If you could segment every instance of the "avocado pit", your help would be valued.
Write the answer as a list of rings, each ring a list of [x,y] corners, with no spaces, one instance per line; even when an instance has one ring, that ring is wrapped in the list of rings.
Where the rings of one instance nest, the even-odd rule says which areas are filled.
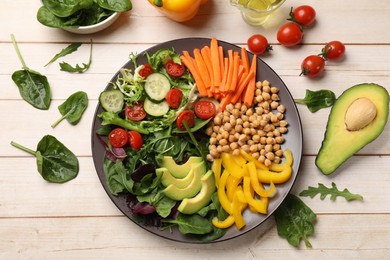
[[[366,98],[359,98],[354,100],[348,108],[345,115],[345,124],[348,131],[357,131],[362,129],[371,123],[375,118],[377,113],[377,109],[374,103],[370,99]]]

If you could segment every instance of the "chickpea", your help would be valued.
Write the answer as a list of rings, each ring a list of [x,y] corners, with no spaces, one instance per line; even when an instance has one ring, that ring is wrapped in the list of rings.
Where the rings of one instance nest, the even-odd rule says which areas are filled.
[[[229,133],[225,131],[225,132],[222,133],[222,138],[224,139],[228,139],[229,135]]]
[[[215,145],[217,143],[217,139],[215,137],[211,137],[210,139],[210,143],[211,145]]]
[[[234,149],[232,153],[235,157],[236,156],[240,155],[240,153],[239,149],[235,149],[235,151]]]
[[[214,160],[213,156],[211,154],[207,154],[206,159],[211,162],[215,161]]]
[[[233,116],[231,116],[230,119],[230,123],[233,128],[236,124],[236,118]]]
[[[230,149],[233,150],[238,149],[239,146],[238,145],[236,142],[232,142],[231,144],[230,142]]]
[[[279,121],[276,115],[272,115],[271,118],[271,122],[274,123],[278,122]]]
[[[222,121],[224,123],[231,121],[230,120],[229,116],[225,115],[224,114]]]
[[[265,92],[263,92],[262,95],[263,99],[266,101],[271,99],[271,97],[269,93]]]
[[[229,145],[223,145],[222,150],[222,151],[227,153],[230,152],[230,149]]]
[[[267,154],[265,155],[267,159],[272,160],[270,161],[274,160],[275,155],[274,154],[273,152],[267,152],[269,153],[265,153]]]
[[[242,118],[237,118],[236,123],[236,125],[242,125],[243,123],[243,122]]]
[[[274,147],[270,144],[267,144],[265,147],[265,151],[268,152],[272,152],[273,148]]]
[[[283,151],[281,150],[277,150],[276,152],[275,150],[275,155],[279,157],[282,157],[283,155]]]
[[[246,105],[241,105],[241,111],[242,113],[246,113],[247,109],[248,109]]]
[[[232,112],[232,115],[235,117],[239,117],[240,111],[239,113],[239,109],[235,108],[234,108]]]
[[[265,79],[262,83],[263,87],[265,86],[269,86],[270,84],[270,82],[266,80]]]
[[[244,113],[248,116],[249,116],[253,115],[254,111],[253,113],[253,108],[248,108],[246,112]]]
[[[268,167],[273,163],[267,158],[266,158],[264,162],[264,165]]]
[[[279,112],[284,113],[285,111],[285,106],[283,105],[279,105],[277,108],[277,109]]]
[[[280,163],[281,159],[280,157],[276,156],[275,157],[273,162],[277,164]]]
[[[273,136],[275,136],[276,137],[281,135],[281,134],[280,130],[276,129],[273,131]]]
[[[219,153],[222,153],[223,152],[222,147],[223,146],[219,145],[216,147],[216,151]]]
[[[282,127],[286,127],[288,125],[287,121],[283,120],[280,121],[280,126]]]
[[[236,125],[235,128],[234,128],[237,133],[241,133],[243,129],[243,126],[241,125]]]
[[[271,89],[269,85],[267,85],[263,86],[263,90],[262,88],[263,92],[270,93],[271,91]]]
[[[255,92],[255,96],[257,96],[261,95],[262,91],[260,89],[256,89]]]
[[[271,93],[276,94],[280,91],[279,90],[277,87],[271,87]]]
[[[228,132],[232,130],[232,126],[230,122],[226,122],[223,127],[225,131],[229,131]]]
[[[228,144],[228,141],[225,139],[221,139],[219,142],[219,144],[223,146]]]
[[[261,81],[257,81],[256,84],[256,88],[261,89],[262,85],[262,82]]]
[[[260,141],[260,136],[258,134],[254,134],[252,137],[252,139],[255,143],[259,143]]]
[[[225,108],[227,111],[232,112],[233,108],[234,110],[234,105],[230,103],[231,104],[228,104]]]
[[[219,158],[219,154],[217,150],[218,149],[214,149],[210,150],[210,155],[214,158]]]
[[[250,135],[251,133],[251,132],[250,128],[244,128],[243,133],[246,135]]]
[[[239,109],[241,109],[241,105],[243,105],[239,102],[234,105],[235,109],[241,110]]]
[[[276,101],[272,101],[270,105],[273,110],[277,109],[279,105],[280,104]]]
[[[268,144],[266,142],[267,138],[263,136],[263,137],[260,138],[260,144],[265,144],[263,145]]]
[[[282,120],[284,118],[284,114],[283,114],[279,112],[276,114],[276,115],[279,120]]]
[[[251,146],[250,144],[250,149],[249,149],[251,153],[257,152],[257,147],[258,149],[257,145],[253,144]]]
[[[259,152],[255,152],[251,154],[253,158],[254,157],[256,159],[258,159],[260,156]]]
[[[288,131],[286,127],[281,127],[280,126],[279,131],[281,134],[287,133],[287,131]]]
[[[275,138],[275,140],[277,144],[282,144],[285,140],[286,139],[282,136],[279,136]]]
[[[221,115],[219,114],[218,114],[214,117],[213,121],[215,125],[221,125],[222,121]]]
[[[258,159],[258,161],[262,162],[263,163],[264,163],[266,158],[265,157],[264,155],[260,155]]]
[[[244,130],[250,127],[250,122],[249,121],[245,121],[243,124]]]
[[[279,95],[277,94],[272,94],[271,96],[271,100],[276,101],[280,100]]]
[[[266,139],[266,143],[271,145],[275,143],[275,139],[271,137],[267,137]]]
[[[246,152],[249,152],[249,147],[250,149],[249,145],[244,145],[240,147]]]

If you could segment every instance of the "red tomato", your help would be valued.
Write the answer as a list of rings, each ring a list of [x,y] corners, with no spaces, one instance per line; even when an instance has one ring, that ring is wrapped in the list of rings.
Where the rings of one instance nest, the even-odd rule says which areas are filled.
[[[216,114],[216,107],[214,103],[208,100],[201,100],[196,102],[194,109],[196,116],[202,119],[208,119],[212,117]]]
[[[126,105],[125,112],[127,118],[134,121],[139,121],[143,120],[146,116],[146,112],[144,110],[142,101],[139,101],[139,102],[130,106],[128,105]]]
[[[277,40],[283,45],[287,47],[292,46],[299,44],[302,40],[303,36],[303,33],[299,25],[293,22],[289,22],[280,27],[277,33]]]
[[[110,144],[115,148],[123,147],[128,141],[128,135],[126,131],[122,128],[115,128],[110,132],[108,137],[109,139]]]
[[[325,61],[321,56],[315,55],[310,55],[304,59],[301,65],[301,71],[302,69],[301,75],[304,75],[310,78],[316,77],[322,73],[324,69],[325,65]]]
[[[336,60],[340,59],[344,56],[345,50],[345,46],[342,42],[338,41],[332,41],[328,43],[327,43],[322,52],[324,59],[332,60]]]
[[[311,24],[315,21],[316,16],[316,12],[313,7],[312,7],[308,5],[301,5],[303,6],[296,7],[290,14],[291,17],[293,21],[295,21],[301,25],[303,26],[307,26]]]
[[[177,118],[176,123],[179,130],[186,130],[185,125],[184,127],[183,121],[185,121],[188,127],[191,128],[194,126],[195,122],[195,114],[190,110],[185,110],[181,112],[180,113]]]
[[[166,63],[165,67],[168,74],[173,77],[179,77],[183,75],[185,70],[184,65],[176,63],[172,60],[170,60]]]
[[[142,136],[139,132],[132,130],[128,132],[128,136],[130,145],[130,147],[137,151],[141,148],[143,144],[143,140]]]
[[[272,46],[270,46],[267,39],[263,35],[259,34],[254,34],[256,35],[252,35],[247,41],[248,49],[253,53],[257,55],[261,55],[262,54],[266,51],[272,50]]]
[[[179,89],[174,88],[170,90],[169,90],[167,94],[165,99],[168,104],[170,108],[176,109],[179,108],[180,105],[182,101],[183,95],[182,91]]]
[[[147,77],[154,72],[153,68],[149,65],[151,64],[144,64],[142,69],[139,70],[139,73],[141,77],[145,78]]]

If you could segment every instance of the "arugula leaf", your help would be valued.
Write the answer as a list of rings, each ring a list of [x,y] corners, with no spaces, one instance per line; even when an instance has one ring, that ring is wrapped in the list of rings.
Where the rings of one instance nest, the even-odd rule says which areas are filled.
[[[45,67],[49,65],[61,57],[63,57],[76,51],[80,47],[82,43],[78,42],[74,43],[71,43],[70,45],[63,49],[52,58],[45,66]]]
[[[92,62],[92,53],[93,45],[92,40],[91,38],[90,45],[90,54],[88,64],[82,63],[81,67],[78,63],[75,67],[65,62],[62,62],[58,65],[60,65],[62,71],[70,72],[75,73],[83,73],[88,70]]]
[[[173,220],[164,220],[162,221],[166,223],[177,224],[179,229],[180,233],[185,234],[194,234],[201,235],[206,234],[212,231],[213,230],[213,226],[210,221],[206,218],[201,217],[200,215],[194,214],[190,215],[182,214],[178,214],[178,216]]]
[[[309,186],[307,190],[304,190],[298,195],[303,196],[308,196],[312,198],[318,194],[320,194],[320,199],[323,200],[325,199],[327,195],[330,195],[330,200],[335,201],[338,196],[344,197],[347,201],[356,200],[363,200],[362,196],[358,194],[354,194],[350,193],[348,189],[345,188],[343,191],[338,190],[337,186],[333,181],[332,183],[332,187],[328,188],[324,185],[320,183],[318,183],[318,188],[313,187]]]
[[[296,195],[288,194],[286,198],[274,214],[277,227],[277,231],[280,236],[287,239],[288,242],[295,247],[299,246],[301,239],[305,242],[306,247],[311,248],[312,246],[308,239],[308,236],[313,235],[315,231],[314,228],[314,224],[316,220],[316,214],[300,199]]]
[[[310,91],[312,90],[306,89],[306,94],[304,99],[295,99],[295,102],[299,104],[305,104],[312,113],[313,113],[323,108],[329,107],[333,105],[336,99],[335,95],[332,91],[328,90]]]

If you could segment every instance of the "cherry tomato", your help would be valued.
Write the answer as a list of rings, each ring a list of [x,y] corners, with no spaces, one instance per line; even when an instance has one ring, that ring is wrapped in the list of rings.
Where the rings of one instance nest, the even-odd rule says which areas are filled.
[[[195,120],[195,114],[190,110],[182,110],[184,111],[180,112],[177,118],[176,123],[179,130],[186,130],[185,125],[184,127],[183,121],[185,121],[188,127],[188,128],[192,128],[194,126]]]
[[[169,90],[167,94],[165,99],[168,104],[170,108],[176,109],[179,108],[180,105],[182,101],[183,95],[182,91],[180,89],[174,88],[170,90]]]
[[[108,137],[109,139],[110,144],[115,148],[123,147],[128,141],[128,135],[126,131],[122,128],[115,128],[110,132]]]
[[[128,132],[128,136],[130,145],[130,147],[137,151],[141,148],[143,144],[143,140],[142,136],[139,132],[132,130]]]
[[[142,101],[139,101],[139,102],[130,106],[128,105],[126,105],[125,112],[127,118],[134,121],[139,121],[143,120],[146,116],[146,112],[144,110]]]
[[[208,100],[200,100],[195,103],[194,111],[195,111],[196,116],[202,119],[208,119],[212,117],[216,114],[216,107],[214,103]]]
[[[345,46],[342,42],[338,41],[332,41],[328,43],[327,43],[322,52],[324,52],[322,54],[325,59],[332,60],[336,60],[340,59],[344,56],[345,50]]]
[[[247,41],[248,49],[253,53],[257,55],[260,55],[267,51],[272,50],[272,46],[270,46],[267,39],[263,35],[259,34],[254,34],[256,35],[252,35]]]
[[[325,67],[325,61],[321,56],[315,55],[310,55],[304,59],[301,65],[301,71],[302,69],[301,75],[304,75],[310,78],[316,77],[322,73]]]
[[[166,63],[165,67],[168,74],[173,77],[179,77],[183,75],[185,71],[184,65],[176,63],[172,60],[170,60]]]
[[[301,25],[303,26],[307,26],[311,24],[315,21],[316,16],[316,12],[313,7],[312,7],[308,5],[304,5],[294,8],[290,14],[291,17],[293,21],[295,21]]]
[[[287,47],[292,46],[299,44],[302,40],[303,36],[303,33],[299,25],[293,22],[289,22],[280,27],[277,33],[277,39],[282,45]]]
[[[142,69],[139,70],[139,73],[141,77],[145,78],[147,77],[154,72],[153,68],[149,65],[151,64],[144,64]]]

